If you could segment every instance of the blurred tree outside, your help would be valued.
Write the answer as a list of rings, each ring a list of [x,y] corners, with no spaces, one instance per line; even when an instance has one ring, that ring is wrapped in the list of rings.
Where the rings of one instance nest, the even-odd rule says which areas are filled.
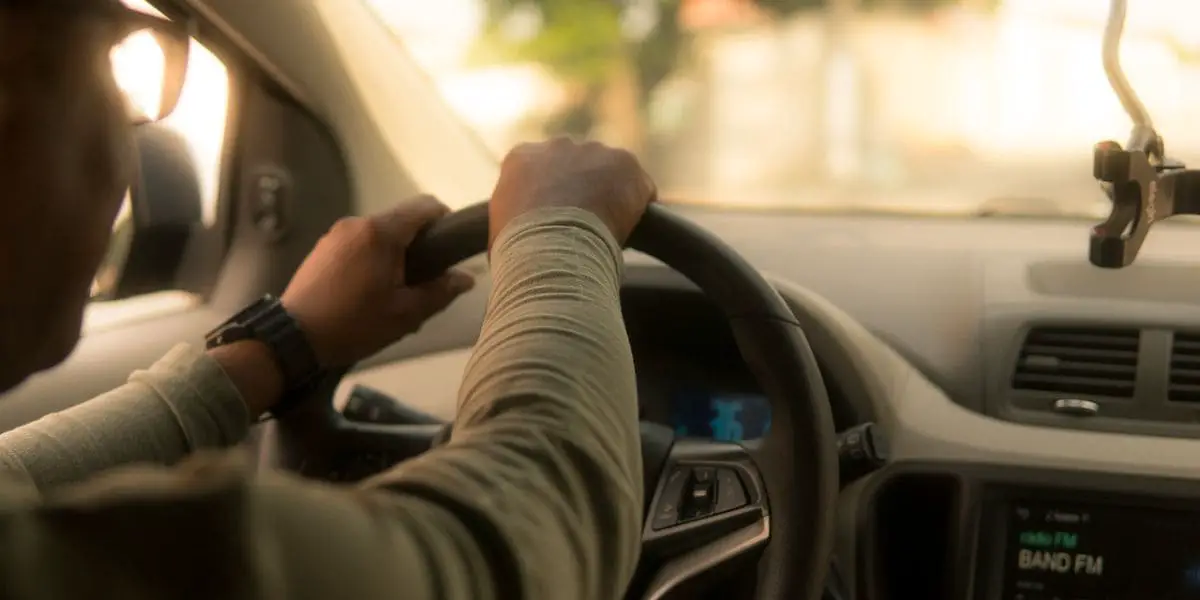
[[[837,45],[847,22],[858,9],[893,8],[908,10],[930,10],[951,4],[994,5],[997,0],[490,0],[488,0],[483,0],[486,8],[484,30],[471,55],[476,63],[536,63],[547,69],[568,90],[566,108],[543,124],[544,135],[596,136],[639,153],[646,147],[645,113],[656,87],[682,66],[694,34],[683,26],[681,17],[689,5],[721,5],[728,14],[735,8],[769,22],[806,10],[824,10],[828,26],[827,44]]]

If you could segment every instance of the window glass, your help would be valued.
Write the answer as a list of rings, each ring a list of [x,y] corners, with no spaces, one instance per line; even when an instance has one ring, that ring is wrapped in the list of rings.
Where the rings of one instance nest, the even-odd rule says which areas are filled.
[[[441,0],[363,0],[428,73],[451,107],[500,155],[516,142],[560,134],[594,138],[635,150],[660,185],[663,200],[737,208],[768,206],[793,210],[902,212],[978,216],[1013,214],[1094,217],[1107,212],[1108,203],[1092,175],[1092,146],[1105,139],[1125,142],[1131,125],[1110,88],[1102,66],[1100,48],[1109,3],[1099,0]],[[1191,91],[1200,87],[1200,3],[1190,0],[1132,0],[1121,53],[1127,74],[1163,134],[1169,154],[1189,162],[1200,161],[1200,107]]]
[[[226,125],[229,96],[229,81],[227,69],[213,53],[193,39],[190,46],[188,66],[181,96],[175,110],[159,123],[182,137],[185,141],[194,164],[202,202],[202,222],[209,227],[216,221],[221,157]],[[132,35],[113,49],[112,58],[115,79],[131,104],[146,113],[155,113],[160,99],[164,62],[163,52],[154,37],[147,32],[140,32]],[[93,295],[100,294],[114,281],[125,261],[132,232],[130,199],[128,195],[114,224],[114,234],[108,255],[102,264],[93,285]],[[123,0],[132,9],[163,16],[144,0]]]

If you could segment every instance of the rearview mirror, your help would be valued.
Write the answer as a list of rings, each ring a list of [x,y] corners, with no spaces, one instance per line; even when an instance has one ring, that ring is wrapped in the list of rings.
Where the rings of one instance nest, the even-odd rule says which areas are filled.
[[[117,222],[108,254],[101,266],[93,291],[93,299],[114,300],[177,287],[179,270],[184,261],[190,241],[195,233],[202,230],[202,199],[198,173],[186,141],[180,134],[161,124],[148,124],[135,128],[139,173],[130,189],[128,209]]]

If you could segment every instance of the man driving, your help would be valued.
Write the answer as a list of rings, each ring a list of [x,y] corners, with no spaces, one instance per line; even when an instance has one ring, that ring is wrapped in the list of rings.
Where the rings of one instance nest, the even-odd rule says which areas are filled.
[[[254,473],[244,453],[229,449],[246,439],[250,425],[301,386],[294,356],[281,356],[275,338],[247,335],[188,341],[114,391],[0,436],[0,595],[6,598],[483,598],[616,598],[622,595],[638,560],[643,495],[633,363],[620,312],[621,246],[654,196],[654,187],[631,154],[596,144],[559,140],[515,148],[504,162],[489,208],[492,285],[484,324],[462,384],[453,435],[449,442],[354,487],[336,487],[277,473]],[[166,39],[179,31],[111,0],[17,1],[0,3],[0,178],[5,187],[0,226],[0,392],[65,359],[77,343],[89,289],[134,170],[131,121],[109,64],[110,48],[133,28],[150,28]],[[317,244],[279,300],[259,306],[320,368],[348,367],[407,334],[472,286],[471,277],[455,271],[421,287],[404,285],[404,252],[419,230],[448,210],[433,198],[421,197],[380,215],[341,219]]]

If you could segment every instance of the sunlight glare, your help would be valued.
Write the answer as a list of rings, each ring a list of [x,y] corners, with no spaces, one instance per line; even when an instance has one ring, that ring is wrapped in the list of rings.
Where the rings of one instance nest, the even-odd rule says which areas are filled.
[[[159,114],[162,97],[162,76],[165,66],[165,58],[161,48],[151,33],[147,31],[139,31],[132,34],[113,49],[111,59],[117,84],[125,93],[133,109],[139,114],[153,118]]]
[[[182,135],[188,144],[197,168],[203,202],[202,217],[205,224],[215,223],[221,156],[226,124],[229,91],[228,70],[213,53],[195,40],[191,40],[188,65],[183,88],[176,109],[161,122]],[[157,116],[161,107],[165,66],[165,56],[155,37],[146,30],[133,33],[114,48],[111,57],[116,82],[125,94],[135,114],[152,118]],[[124,0],[125,4],[135,10],[161,16],[159,12],[143,0]]]
[[[181,95],[176,108],[163,122],[183,136],[187,141],[197,168],[203,203],[202,219],[207,226],[215,223],[222,152],[224,146],[230,91],[228,70],[216,56],[196,40],[191,40],[188,69]]]

